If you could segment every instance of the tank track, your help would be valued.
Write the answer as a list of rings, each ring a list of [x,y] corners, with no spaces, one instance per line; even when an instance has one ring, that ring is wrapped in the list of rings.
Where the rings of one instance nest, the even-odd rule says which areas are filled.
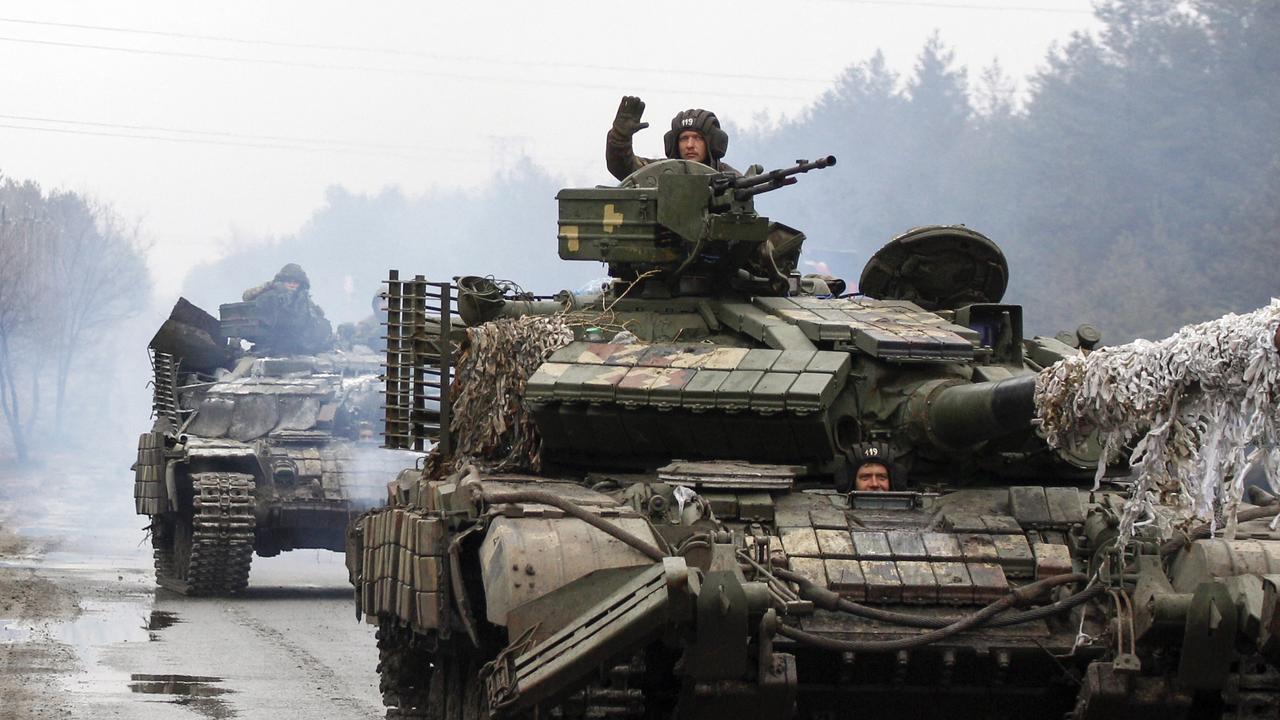
[[[427,718],[428,690],[432,673],[431,666],[431,653],[424,647],[412,642],[412,631],[398,627],[392,622],[384,620],[380,624],[376,634],[379,657],[377,669],[379,676],[379,688],[384,704],[387,708],[386,718]]]
[[[452,654],[429,650],[426,643],[414,643],[412,631],[385,620],[380,623],[376,636],[379,653],[378,669],[380,688],[388,719],[405,720],[479,720],[485,716],[480,684],[476,682],[478,664],[468,651],[456,647]],[[612,667],[604,678],[578,691],[548,713],[547,717],[565,720],[625,719],[645,717],[645,700],[641,687],[645,672],[644,657],[638,655],[629,661]]]
[[[386,718],[401,720],[482,720],[488,715],[484,712],[481,686],[477,681],[478,666],[468,649],[456,647],[431,651],[425,642],[414,643],[411,631],[384,620],[378,631],[380,690],[387,709]]]
[[[190,532],[189,554],[178,550],[176,539],[157,539],[155,551],[156,580],[160,586],[187,595],[218,596],[236,593],[247,587],[253,551],[255,521],[254,510],[254,478],[249,474],[221,472],[208,472],[192,474],[193,512],[189,529],[175,526],[173,534],[177,536]]]
[[[172,541],[153,533],[152,538],[154,562],[157,584],[162,587],[173,589],[170,584],[176,581],[176,564],[174,558],[175,554],[172,545]]]
[[[488,717],[484,707],[482,684],[477,681],[479,666],[468,647],[455,646],[450,654],[439,653],[435,655],[436,664],[431,677],[425,716],[428,720],[483,720]]]

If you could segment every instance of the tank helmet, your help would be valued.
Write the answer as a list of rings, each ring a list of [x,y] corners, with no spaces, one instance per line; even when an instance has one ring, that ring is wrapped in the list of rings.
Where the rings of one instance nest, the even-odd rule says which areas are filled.
[[[284,266],[276,274],[273,280],[276,282],[294,282],[298,283],[301,289],[309,289],[309,279],[304,270],[297,263],[289,263]]]
[[[894,459],[894,454],[889,444],[878,442],[868,442],[859,444],[850,449],[849,455],[851,468],[850,477],[856,477],[858,469],[869,464],[877,464],[882,466],[886,469],[889,476],[891,490],[903,490],[903,479]]]
[[[873,443],[868,443],[855,448],[853,460],[855,469],[868,464],[879,464],[884,466],[892,471],[891,461],[887,452],[879,444]]]
[[[722,159],[727,154],[728,135],[721,127],[718,119],[714,113],[703,109],[687,109],[673,116],[670,130],[664,136],[665,156],[670,159],[680,159],[678,141],[680,134],[685,131],[692,130],[700,133],[706,142],[711,164]]]

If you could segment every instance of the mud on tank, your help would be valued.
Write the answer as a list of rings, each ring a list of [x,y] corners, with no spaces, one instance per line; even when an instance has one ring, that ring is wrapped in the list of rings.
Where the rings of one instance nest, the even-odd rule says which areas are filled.
[[[1113,553],[1121,494],[1091,488],[1098,450],[1088,446],[1052,451],[1036,433],[1032,395],[1036,372],[1099,341],[1091,325],[1057,338],[1022,337],[1022,307],[1001,302],[1009,271],[997,245],[962,225],[917,228],[888,243],[866,266],[856,295],[796,275],[802,234],[756,214],[751,196],[792,183],[796,173],[834,163],[834,158],[739,179],[678,159],[650,164],[616,187],[559,192],[559,256],[607,263],[611,280],[598,296],[534,298],[480,277],[440,283],[393,274],[388,284],[387,445],[433,451],[422,474],[400,476],[392,503],[354,523],[347,557],[360,613],[378,626],[381,686],[389,717],[550,717],[811,718],[866,716],[1060,718],[1276,717],[1280,538],[1263,523],[1275,507],[1247,511],[1236,541],[1165,537],[1150,523],[1124,554]],[[893,472],[888,492],[852,491],[854,465],[872,452]]]
[[[289,550],[311,548],[345,551],[346,528],[351,518],[384,501],[386,480],[413,460],[378,449],[377,427],[381,413],[380,356],[367,349],[286,355],[263,352],[256,343],[250,351],[242,351],[240,339],[256,340],[263,331],[249,302],[222,305],[220,321],[182,298],[150,343],[153,371],[153,429],[140,436],[134,486],[136,513],[149,516],[158,585],[190,595],[228,595],[247,587],[253,553],[270,557]]]

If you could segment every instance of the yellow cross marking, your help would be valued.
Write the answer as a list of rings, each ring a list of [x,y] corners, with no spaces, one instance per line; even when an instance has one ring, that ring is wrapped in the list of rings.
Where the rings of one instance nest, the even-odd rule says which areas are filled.
[[[569,252],[574,253],[578,252],[580,247],[579,236],[579,228],[576,226],[563,226],[562,233],[566,240],[566,247]]]
[[[614,204],[610,203],[604,206],[603,211],[603,231],[606,233],[612,233],[615,227],[622,224],[624,217],[622,213],[616,211]]]

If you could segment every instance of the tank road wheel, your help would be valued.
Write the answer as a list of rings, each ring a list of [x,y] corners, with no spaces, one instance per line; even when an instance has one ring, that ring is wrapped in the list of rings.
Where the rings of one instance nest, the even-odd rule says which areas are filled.
[[[187,595],[221,596],[239,592],[247,586],[254,541],[254,478],[248,474],[211,472],[192,474],[193,506],[191,519],[180,514],[165,522],[153,536],[157,581],[160,586]]]

